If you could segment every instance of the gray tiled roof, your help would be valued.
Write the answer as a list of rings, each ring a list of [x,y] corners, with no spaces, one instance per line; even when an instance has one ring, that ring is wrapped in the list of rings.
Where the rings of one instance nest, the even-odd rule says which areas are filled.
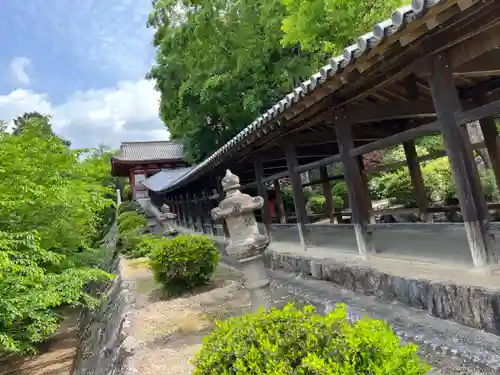
[[[277,128],[281,126],[279,119],[281,114],[301,101],[312,92],[338,74],[342,73],[345,68],[356,63],[358,58],[367,54],[390,36],[400,33],[411,23],[425,16],[429,9],[447,2],[455,3],[455,0],[413,0],[411,5],[400,7],[394,11],[391,18],[374,25],[373,30],[357,38],[357,43],[346,47],[341,55],[330,59],[327,64],[320,68],[318,72],[313,75],[263,114],[256,119],[238,134],[210,156],[187,173],[174,180],[169,188],[174,188],[181,183],[211,167],[217,166],[225,155],[234,150],[245,146],[251,142],[250,138],[259,132],[263,126],[274,121]]]
[[[194,167],[189,167],[185,168],[169,169],[164,169],[143,181],[140,183],[150,190],[157,192],[164,190],[170,186],[172,182],[181,177],[190,171]]]
[[[122,161],[149,161],[160,160],[179,159],[183,159],[184,153],[183,145],[178,141],[173,140],[169,141],[155,141],[133,142],[122,142],[119,155],[114,159]]]

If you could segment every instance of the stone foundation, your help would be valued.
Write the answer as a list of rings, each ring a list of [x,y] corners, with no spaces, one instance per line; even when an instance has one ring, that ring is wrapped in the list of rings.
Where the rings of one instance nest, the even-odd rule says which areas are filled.
[[[111,257],[107,263],[106,271],[117,275],[109,285],[95,285],[89,286],[91,292],[106,291],[106,297],[98,309],[85,309],[82,313],[79,320],[79,338],[71,375],[125,375],[129,373],[129,366],[128,362],[133,353],[134,341],[127,333],[130,293],[122,279],[120,269],[120,260],[117,252],[113,252],[114,244],[113,238],[108,245]]]
[[[481,288],[422,279],[413,279],[391,275],[370,267],[349,265],[329,259],[325,260],[315,260],[304,255],[269,252],[267,255],[271,269],[282,269],[288,272],[310,275],[316,279],[329,281],[345,289],[374,296],[390,301],[396,300],[411,307],[427,310],[430,315],[444,319],[448,319],[464,325],[498,335],[500,335],[500,293]]]

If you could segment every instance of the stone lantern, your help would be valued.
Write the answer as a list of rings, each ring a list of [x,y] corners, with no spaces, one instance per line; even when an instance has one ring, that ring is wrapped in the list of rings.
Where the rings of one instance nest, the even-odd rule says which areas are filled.
[[[222,180],[222,188],[226,194],[225,199],[220,202],[218,206],[211,211],[212,217],[216,220],[225,219],[230,236],[226,239],[226,250],[229,256],[236,258],[242,264],[246,288],[250,291],[252,307],[254,310],[261,306],[268,310],[271,306],[271,298],[269,290],[269,282],[264,262],[264,253],[269,244],[269,236],[259,233],[254,211],[263,208],[264,201],[261,196],[253,197],[240,192],[239,177],[227,170],[225,176]]]
[[[172,237],[178,234],[178,231],[174,228],[172,224],[175,223],[177,216],[176,214],[171,212],[171,210],[169,206],[165,204],[163,204],[161,208],[161,213],[160,220],[162,224],[163,230],[163,235],[168,238],[168,237]]]

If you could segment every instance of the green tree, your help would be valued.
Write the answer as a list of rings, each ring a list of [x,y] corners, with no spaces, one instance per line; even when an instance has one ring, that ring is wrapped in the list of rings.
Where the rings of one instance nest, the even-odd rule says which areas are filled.
[[[66,305],[78,306],[98,302],[83,291],[88,281],[110,277],[104,271],[87,267],[81,261],[81,254],[86,252],[95,242],[96,235],[101,231],[103,210],[114,203],[108,198],[113,192],[107,179],[110,166],[104,167],[105,159],[97,160],[82,159],[81,151],[70,150],[60,138],[47,131],[50,127],[50,120],[45,117],[33,116],[22,125],[22,130],[15,135],[0,131],[0,337],[0,352],[23,352],[33,350],[33,344],[44,340],[57,329],[60,316],[58,309]]]
[[[13,120],[14,126],[12,133],[13,135],[18,136],[27,128],[36,124],[42,134],[56,136],[52,129],[51,122],[50,123],[51,117],[47,115],[43,115],[36,111],[34,112],[27,112]],[[64,145],[68,147],[72,146],[71,145],[71,141],[60,138]]]
[[[280,0],[235,1],[217,0],[183,1],[181,8],[177,0],[156,1],[148,24],[156,29],[153,43],[157,48],[156,64],[147,77],[156,80],[156,87],[161,92],[160,115],[173,137],[183,139],[188,154],[195,162],[203,159],[255,119],[260,113],[274,104],[292,89],[292,82],[300,77],[309,77],[313,70],[310,55],[301,54],[297,47],[281,47],[282,32],[281,25],[286,9]]]
[[[153,43],[157,50],[156,63],[147,77],[155,80],[157,89],[161,92],[160,116],[174,138],[182,139],[189,157],[194,161],[202,160],[240,131],[261,113],[273,105],[301,81],[309,77],[317,69],[327,55],[340,50],[350,41],[369,30],[399,4],[401,0],[382,1],[308,0],[196,0],[153,0],[153,10],[149,19],[149,26],[156,29]]]
[[[338,54],[348,45],[356,42],[358,37],[372,30],[373,26],[389,16],[397,7],[410,2],[407,0],[283,0],[288,12],[283,21],[283,30],[285,34],[282,41],[284,46],[294,46],[299,44],[304,51],[315,53],[322,53],[327,56]]]

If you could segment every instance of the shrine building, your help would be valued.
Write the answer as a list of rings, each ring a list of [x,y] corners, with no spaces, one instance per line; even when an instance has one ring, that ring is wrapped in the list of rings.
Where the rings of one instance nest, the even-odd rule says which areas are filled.
[[[183,146],[179,141],[173,140],[167,141],[151,141],[129,142],[122,142],[120,148],[119,154],[111,159],[113,176],[119,176],[128,177],[130,183],[132,195],[132,199],[137,200],[143,198],[150,198],[154,200],[157,191],[161,191],[162,185],[167,183],[176,178],[189,171],[189,164],[184,161],[184,151]]]

